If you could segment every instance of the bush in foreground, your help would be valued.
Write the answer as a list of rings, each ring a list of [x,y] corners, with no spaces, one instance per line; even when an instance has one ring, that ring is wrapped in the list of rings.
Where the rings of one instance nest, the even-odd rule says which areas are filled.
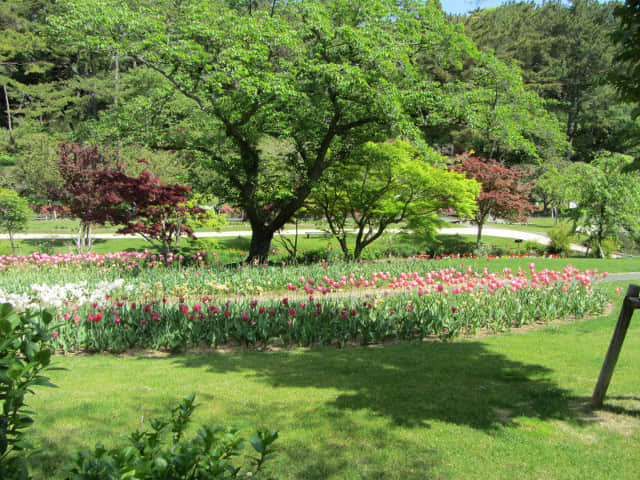
[[[257,455],[251,458],[252,469],[245,473],[232,462],[242,449],[243,441],[233,428],[202,426],[192,440],[186,442],[183,437],[195,407],[194,402],[195,395],[191,395],[183,400],[172,412],[170,419],[156,419],[152,421],[150,431],[136,431],[126,438],[126,444],[108,451],[101,445],[96,446],[95,450],[82,450],[72,456],[73,465],[69,472],[68,480],[162,480],[198,480],[231,479],[243,476],[257,479],[265,462],[273,458],[273,443],[279,435],[274,431],[260,431],[248,440]]]
[[[248,439],[256,453],[250,460],[250,469],[244,473],[234,462],[243,445],[244,441],[233,428],[202,426],[192,440],[185,442],[184,435],[195,407],[193,395],[186,398],[173,410],[170,418],[152,420],[150,431],[137,431],[126,438],[126,444],[108,451],[100,444],[92,451],[85,449],[72,455],[73,465],[68,468],[68,480],[188,480],[234,479],[241,475],[257,478],[265,463],[273,457],[273,443],[279,435],[274,431],[260,431]],[[27,453],[33,448],[28,442],[25,431],[34,421],[24,409],[26,396],[34,386],[53,386],[41,372],[49,367],[52,353],[51,341],[56,335],[52,330],[52,315],[46,311],[18,311],[8,304],[1,304],[0,309],[0,398],[1,402],[0,423],[0,480],[30,480],[30,458]]]
[[[49,367],[52,351],[50,344],[52,336],[51,329],[52,315],[46,311],[35,311],[17,312],[10,304],[0,304],[0,399],[1,403],[0,420],[0,479],[29,479],[27,454],[32,448],[27,439],[25,430],[33,423],[33,419],[28,415],[32,412],[25,411],[25,397],[34,386],[53,386],[41,372]]]

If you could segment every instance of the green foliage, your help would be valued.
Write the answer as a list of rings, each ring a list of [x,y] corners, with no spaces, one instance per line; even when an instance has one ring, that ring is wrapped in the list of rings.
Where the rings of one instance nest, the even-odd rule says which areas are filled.
[[[190,195],[189,199],[184,204],[184,208],[189,211],[196,207],[207,210],[205,215],[189,215],[184,218],[183,223],[194,230],[197,229],[208,231],[217,231],[228,222],[225,214],[218,213],[211,207],[212,197],[209,195],[205,195],[197,193]]]
[[[615,59],[624,69],[614,77],[614,81],[626,100],[640,104],[640,1],[636,0],[625,0],[624,5],[618,5],[614,11],[614,15],[618,18],[620,22],[619,26],[613,35],[614,41],[618,47],[618,49]],[[635,117],[640,115],[640,105],[636,105],[634,112]]]
[[[592,249],[593,254],[603,258],[606,254],[603,244],[607,239],[616,242],[621,231],[636,232],[640,227],[640,218],[637,214],[640,210],[640,183],[638,179],[638,172],[632,172],[624,173],[625,167],[631,163],[631,158],[624,155],[607,152],[601,152],[591,164],[576,164],[573,177],[577,195],[576,200],[577,208],[571,210],[571,216],[574,222],[574,227],[579,229],[588,235],[588,244]]]
[[[15,157],[6,153],[0,153],[0,167],[13,166],[15,165],[17,161]]]
[[[317,209],[325,216],[331,232],[338,241],[346,259],[358,259],[365,247],[380,237],[389,225],[408,227],[432,238],[440,224],[438,214],[441,209],[454,209],[461,216],[471,216],[475,209],[475,199],[480,187],[474,180],[468,180],[461,174],[450,171],[441,164],[443,158],[432,150],[421,151],[407,142],[398,140],[391,142],[366,144],[354,152],[348,163],[337,164],[328,171],[323,182],[317,186],[312,197]],[[355,242],[352,248],[348,243],[348,237],[353,225],[355,228]]]
[[[633,104],[633,116],[637,121],[640,115],[640,0],[626,0],[624,5],[618,5],[614,11],[614,15],[621,21],[617,30],[612,35],[618,50],[614,59],[620,67],[611,75],[614,83],[626,102]],[[627,170],[640,170],[640,156],[631,165],[627,166]],[[640,137],[636,129],[636,137]]]
[[[548,232],[551,242],[549,246],[549,251],[554,254],[567,253],[571,251],[571,243],[573,240],[573,234],[570,227],[564,224],[558,224]]]
[[[590,161],[598,150],[628,152],[637,151],[639,126],[630,119],[631,107],[621,103],[615,91],[605,82],[615,53],[610,37],[618,25],[612,14],[618,3],[589,0],[577,0],[572,2],[549,1],[539,5],[529,2],[511,2],[496,8],[475,11],[464,19],[466,31],[482,49],[494,51],[497,58],[507,63],[516,62],[520,66],[525,84],[533,88],[545,102],[545,109],[557,116],[572,148],[567,159]],[[634,41],[630,39],[628,44],[631,52]]]
[[[462,63],[474,50],[459,28],[446,24],[439,9],[417,2],[403,2],[402,7],[386,1],[260,3],[248,9],[221,2],[127,2],[72,0],[64,2],[64,13],[51,19],[52,30],[74,47],[122,59],[121,68],[127,70],[126,98],[104,118],[111,123],[113,140],[126,139],[187,152],[202,185],[232,205],[242,207],[254,231],[248,257],[266,259],[272,237],[299,210],[328,167],[346,161],[353,150],[369,141],[380,141],[400,134],[418,137],[413,124],[420,111],[434,110],[433,117],[443,117],[441,85],[462,68]]]
[[[522,161],[547,160],[557,158],[565,154],[569,147],[564,133],[556,117],[545,109],[545,102],[532,88],[524,84],[520,69],[514,65],[508,65],[488,54],[483,54],[478,65],[471,71],[472,79],[460,99],[460,110],[467,128],[454,137],[454,142],[459,145],[466,145],[467,150],[474,150],[488,158],[510,158]]]
[[[0,304],[0,400],[2,404],[0,415],[0,479],[25,479],[30,478],[26,453],[31,447],[25,435],[25,431],[34,421],[24,409],[26,393],[33,393],[33,386],[53,386],[41,372],[49,366],[52,353],[51,342],[52,334],[51,327],[52,315],[46,311],[37,312],[33,311],[17,312],[10,304]]]
[[[60,184],[62,180],[55,166],[55,161],[58,157],[57,150],[57,141],[54,137],[28,122],[24,121],[20,127],[14,133],[14,156],[18,161],[11,173],[10,181],[23,193],[39,203],[47,202],[49,199],[46,191],[42,188],[43,184],[52,185]]]
[[[571,163],[565,160],[559,160],[546,162],[540,166],[537,172],[535,185],[533,191],[536,198],[541,200],[545,211],[550,207],[555,208],[566,207],[573,197],[575,188],[572,176],[569,172],[571,171]]]
[[[125,445],[108,450],[98,443],[94,451],[82,450],[72,456],[73,466],[69,470],[69,480],[121,480],[128,479],[151,480],[227,479],[244,477],[261,478],[258,474],[266,461],[275,457],[273,444],[279,435],[274,431],[260,431],[248,439],[256,454],[252,459],[253,470],[241,473],[241,467],[235,466],[233,461],[242,448],[243,440],[233,428],[202,426],[192,440],[186,442],[183,438],[195,407],[195,394],[182,400],[180,404],[172,410],[170,419],[158,418],[150,422],[151,431],[136,431],[129,436]]]
[[[15,248],[13,237],[14,233],[25,230],[32,213],[27,201],[19,196],[16,191],[0,188],[0,231],[4,231],[8,232],[13,251]]]

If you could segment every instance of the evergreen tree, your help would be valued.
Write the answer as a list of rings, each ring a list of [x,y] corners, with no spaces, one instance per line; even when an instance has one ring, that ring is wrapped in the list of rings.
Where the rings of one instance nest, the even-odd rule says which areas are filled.
[[[609,39],[618,24],[612,14],[617,3],[601,3],[595,0],[576,0],[567,5],[558,1],[547,2],[540,6],[533,3],[510,3],[494,9],[479,10],[460,20],[465,23],[466,31],[481,47],[495,52],[497,57],[506,61],[515,60],[522,67],[524,81],[536,90],[546,101],[546,108],[557,115],[563,126],[571,147],[567,157],[572,160],[590,161],[599,149],[632,153],[640,148],[637,135],[640,126],[629,119],[630,107],[620,103],[613,89],[605,83],[615,51]]]

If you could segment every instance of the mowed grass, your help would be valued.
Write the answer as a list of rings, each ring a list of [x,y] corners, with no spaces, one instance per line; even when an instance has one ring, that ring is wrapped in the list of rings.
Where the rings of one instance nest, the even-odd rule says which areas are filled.
[[[203,250],[233,257],[246,257],[250,243],[250,237],[247,231],[247,235],[228,237],[199,238],[195,243],[185,238],[180,241],[181,252],[187,254],[191,251]],[[72,239],[16,239],[17,251],[12,252],[9,240],[0,240],[0,254],[28,255],[34,252],[53,254],[59,252],[76,252],[75,245]],[[91,251],[102,253],[121,251],[134,251],[151,250],[155,248],[148,242],[138,237],[112,239],[94,239]],[[299,234],[297,241],[298,255],[314,249],[332,250],[331,259],[342,259],[342,254],[338,243],[330,234]],[[389,249],[399,244],[408,245],[401,249],[407,255],[421,253],[433,246],[399,234],[386,234],[369,248],[380,250]],[[437,240],[437,249],[443,253],[454,253],[459,250],[471,252],[475,243],[475,235],[438,235]],[[494,237],[483,237],[483,241],[506,251],[525,251],[513,239]],[[271,257],[283,257],[288,254],[280,235],[275,235],[271,248],[278,253]],[[295,242],[295,236],[286,234],[285,238]]]
[[[555,220],[551,217],[529,217],[526,223],[511,223],[487,222],[486,226],[510,229],[523,231],[548,234],[549,232],[556,224]],[[563,224],[568,224],[569,220],[562,218],[557,222]]]
[[[269,466],[270,473],[281,479],[566,479],[596,478],[637,479],[640,465],[640,321],[632,322],[602,412],[591,412],[588,405],[613,329],[622,297],[614,296],[613,313],[604,317],[556,322],[534,330],[462,339],[447,343],[421,343],[337,349],[299,349],[290,351],[189,354],[166,357],[86,355],[55,357],[55,365],[67,368],[50,374],[59,389],[39,389],[29,404],[37,414],[31,438],[45,450],[37,457],[39,478],[63,478],[60,470],[73,450],[99,442],[112,447],[123,436],[158,415],[193,391],[197,396],[196,422],[236,425],[248,437],[255,426],[279,429],[278,456]],[[621,283],[607,283],[602,286],[612,293]]]

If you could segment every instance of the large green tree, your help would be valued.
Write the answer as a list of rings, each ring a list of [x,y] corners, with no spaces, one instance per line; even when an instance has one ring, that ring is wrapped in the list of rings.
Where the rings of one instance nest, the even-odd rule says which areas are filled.
[[[159,1],[68,0],[60,2],[67,12],[51,21],[60,37],[120,59],[120,65],[136,66],[155,81],[160,77],[165,93],[188,100],[188,109],[173,111],[174,126],[165,124],[164,132],[170,131],[168,142],[191,152],[194,158],[215,172],[209,186],[218,194],[243,208],[253,229],[249,257],[265,259],[274,234],[293,216],[330,165],[348,162],[353,149],[369,141],[383,140],[401,132],[412,135],[412,120],[404,114],[406,102],[438,89],[434,74],[417,68],[417,59],[431,59],[425,65],[455,68],[466,54],[460,46],[468,43],[459,29],[446,25],[440,10],[430,4],[384,1],[232,2],[195,0],[187,2]],[[276,139],[282,147],[275,155],[261,150],[266,138]]]
[[[633,159],[629,156],[607,152],[602,152],[589,164],[579,163],[574,166],[572,177],[575,183],[577,208],[571,210],[575,228],[579,228],[589,236],[588,242],[594,254],[604,258],[606,252],[603,243],[607,240],[617,241],[622,232],[626,231],[633,236],[637,236],[640,226],[640,177],[638,172],[623,172]]]
[[[117,60],[106,54],[62,41],[58,36],[48,34],[47,18],[56,13],[60,3],[53,0],[8,0],[0,2],[0,28],[4,34],[0,37],[0,149],[9,152],[15,166],[7,171],[8,183],[33,196],[39,195],[38,183],[41,178],[49,176],[57,145],[61,141],[86,139],[87,125],[99,118],[102,113],[116,102],[117,67]]]
[[[471,216],[475,210],[475,199],[481,190],[478,183],[448,169],[442,164],[443,157],[431,149],[421,151],[407,142],[397,140],[392,142],[376,143],[370,142],[362,146],[354,153],[352,163],[331,166],[324,179],[314,190],[311,197],[314,205],[326,218],[330,231],[337,240],[346,260],[357,260],[361,256],[363,249],[380,237],[389,226],[406,227],[432,237],[441,223],[438,216],[441,209],[453,209],[461,216]]]
[[[620,25],[613,35],[614,42],[618,48],[615,59],[621,67],[613,75],[613,81],[624,100],[633,106],[633,116],[637,124],[640,119],[640,0],[626,0],[624,4],[617,7],[614,12],[615,16],[620,20]],[[640,155],[628,168],[633,169],[640,169]],[[640,139],[640,129],[636,129],[636,136]]]
[[[538,167],[536,174],[536,181],[533,191],[534,198],[542,203],[542,210],[544,214],[551,214],[554,219],[554,223],[557,225],[560,213],[560,209],[568,206],[569,202],[573,200],[575,196],[575,181],[569,173],[571,170],[571,162],[562,159],[557,161],[546,162]]]
[[[477,65],[471,71],[469,82],[464,85],[457,99],[458,105],[457,111],[462,127],[454,136],[454,141],[464,146],[466,150],[473,150],[484,156],[515,162],[541,161],[554,159],[565,154],[568,149],[566,138],[556,117],[545,109],[545,102],[532,88],[525,85],[519,68],[514,65],[508,65],[491,55],[481,54]]]
[[[635,113],[636,116],[640,115],[640,0],[625,0],[624,5],[619,5],[614,11],[615,16],[620,20],[620,24],[613,36],[614,42],[619,47],[615,59],[622,64],[623,69],[615,78],[618,87],[623,94],[625,99],[638,104]]]
[[[630,118],[631,107],[621,103],[613,88],[604,81],[609,72],[615,51],[610,38],[618,23],[612,13],[618,3],[592,0],[575,0],[571,2],[551,1],[538,5],[531,2],[509,3],[494,9],[478,10],[463,19],[467,33],[484,49],[491,49],[499,59],[508,62],[515,61],[521,68],[525,83],[534,89],[545,101],[547,110],[556,114],[572,148],[568,150],[567,160],[590,161],[598,150],[631,152],[639,150],[640,125]]]

